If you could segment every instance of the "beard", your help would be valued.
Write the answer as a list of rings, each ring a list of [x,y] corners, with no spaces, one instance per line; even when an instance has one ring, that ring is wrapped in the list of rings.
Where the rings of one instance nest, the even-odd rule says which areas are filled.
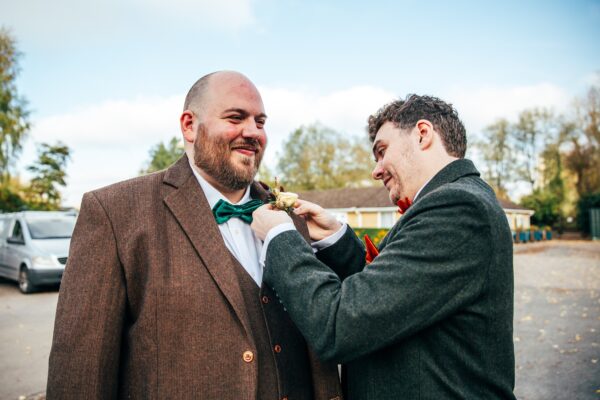
[[[221,185],[232,190],[240,190],[245,188],[251,184],[257,172],[261,162],[264,150],[260,144],[256,139],[246,138],[239,138],[231,143],[218,136],[210,138],[204,124],[199,124],[196,139],[194,143],[194,162],[197,167],[201,169],[213,178]],[[231,150],[237,146],[250,146],[256,150],[254,158],[241,155],[240,159],[242,166],[235,165],[232,159],[232,152],[235,150]]]

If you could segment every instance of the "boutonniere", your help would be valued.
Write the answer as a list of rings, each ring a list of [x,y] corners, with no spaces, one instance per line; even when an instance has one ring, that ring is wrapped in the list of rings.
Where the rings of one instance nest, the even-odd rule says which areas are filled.
[[[399,200],[397,201],[398,211],[400,214],[404,214],[412,204],[412,201],[407,197],[406,196],[403,200]]]
[[[372,241],[368,235],[365,235],[364,238],[366,250],[366,254],[365,258],[367,264],[370,264],[379,253],[378,249],[377,248]]]
[[[269,202],[273,207],[287,212],[291,212],[294,208],[295,203],[298,199],[298,194],[291,192],[285,192],[283,187],[279,185],[278,179],[276,176],[275,181],[275,186],[268,189],[269,193]]]

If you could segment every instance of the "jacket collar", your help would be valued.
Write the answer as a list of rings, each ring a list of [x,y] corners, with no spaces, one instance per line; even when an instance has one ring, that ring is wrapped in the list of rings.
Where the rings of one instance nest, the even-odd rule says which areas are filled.
[[[448,164],[435,175],[425,186],[421,191],[416,200],[417,201],[424,197],[427,194],[433,191],[443,185],[457,180],[462,177],[471,175],[475,176],[479,176],[480,174],[470,159],[458,159]]]

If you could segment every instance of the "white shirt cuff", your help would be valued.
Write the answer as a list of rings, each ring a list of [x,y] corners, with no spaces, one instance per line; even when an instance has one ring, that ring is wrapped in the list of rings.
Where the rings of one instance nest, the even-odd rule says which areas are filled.
[[[340,229],[335,233],[321,240],[311,243],[312,248],[315,253],[326,248],[331,246],[337,242],[345,233],[348,226],[346,223],[343,223]]]
[[[268,245],[273,238],[279,234],[288,231],[296,229],[292,222],[280,224],[270,229],[267,234],[264,241],[261,251],[259,262],[262,268],[264,268],[265,264],[266,257]]]

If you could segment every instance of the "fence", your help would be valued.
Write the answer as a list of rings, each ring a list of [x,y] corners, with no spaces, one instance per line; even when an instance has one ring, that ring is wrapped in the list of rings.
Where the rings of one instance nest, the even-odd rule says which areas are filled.
[[[593,240],[600,240],[600,208],[592,208],[589,210],[590,216],[590,233]]]

